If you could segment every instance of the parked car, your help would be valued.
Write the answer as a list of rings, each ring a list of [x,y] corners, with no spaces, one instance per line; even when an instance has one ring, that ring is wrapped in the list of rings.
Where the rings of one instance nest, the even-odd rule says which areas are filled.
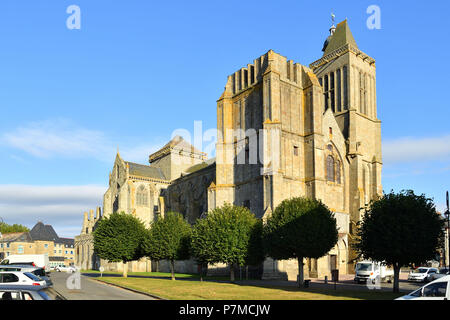
[[[47,275],[43,268],[41,268],[29,265],[25,265],[19,264],[21,265],[0,265],[0,271],[12,271],[29,272],[33,274],[46,282],[47,286],[52,286],[53,284],[51,280]]]
[[[431,275],[437,273],[438,269],[436,268],[420,267],[409,273],[408,277],[408,281],[417,282],[429,282],[431,279]]]
[[[434,281],[435,280],[443,277],[447,275],[450,275],[449,268],[440,268],[438,272],[430,275],[430,281]]]
[[[73,266],[57,266],[56,268],[55,266],[55,271],[60,272],[74,273],[76,272],[76,268]]]
[[[444,276],[404,296],[398,298],[395,300],[448,300],[450,297],[450,276]]]
[[[10,285],[12,284],[19,285],[40,286],[47,287],[46,282],[40,278],[29,272],[11,271],[0,271],[0,287],[3,285]]]
[[[18,255],[10,255],[0,263],[1,265],[20,264],[34,264],[34,266],[42,268],[47,272],[50,272],[50,267],[49,258],[48,254],[30,255],[24,254],[20,254]]]
[[[35,286],[11,285],[5,286],[0,286],[0,300],[66,300],[65,298],[52,288],[47,287]]]
[[[394,271],[383,263],[371,261],[370,260],[366,260],[357,263],[355,267],[355,276],[354,281],[358,283],[363,282],[371,281],[373,284],[378,279],[383,282],[392,282],[394,275]]]

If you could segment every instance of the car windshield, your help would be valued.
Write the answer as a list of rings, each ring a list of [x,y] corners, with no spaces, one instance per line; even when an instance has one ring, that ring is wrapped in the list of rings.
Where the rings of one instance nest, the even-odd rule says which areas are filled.
[[[414,273],[427,273],[427,270],[429,269],[423,268],[419,268],[415,270]]]
[[[46,276],[46,274],[44,270],[45,269],[40,268],[35,270],[32,273],[38,276]]]
[[[356,270],[359,271],[371,271],[372,269],[372,264],[370,263],[358,263],[356,266]]]

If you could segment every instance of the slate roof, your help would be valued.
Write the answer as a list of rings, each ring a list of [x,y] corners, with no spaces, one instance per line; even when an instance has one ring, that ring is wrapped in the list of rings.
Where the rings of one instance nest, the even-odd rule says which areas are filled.
[[[329,54],[335,50],[347,44],[349,44],[358,49],[358,47],[348,25],[347,20],[345,20],[338,24],[335,31],[333,35],[327,38],[328,43],[325,48],[323,56],[325,56]]]
[[[63,244],[67,247],[74,247],[74,239],[66,238],[60,238],[56,241],[54,242],[58,243]]]
[[[162,171],[160,168],[153,167],[146,165],[139,164],[131,162],[125,162],[127,166],[128,164],[129,170],[129,174],[132,175],[138,176],[147,177],[164,180],[167,180]]]
[[[185,173],[189,173],[187,174],[193,173],[200,170],[210,166],[214,164],[215,164],[215,158],[211,158],[213,159],[209,159],[199,164],[194,165],[185,170]]]
[[[30,238],[29,232],[17,232],[15,233],[8,233],[2,234],[1,239],[0,237],[0,242],[8,242],[21,241],[26,242],[31,241],[31,236]]]
[[[33,241],[37,240],[50,241],[57,241],[59,238],[55,231],[51,225],[45,225],[41,222],[38,222],[32,229],[29,233]]]

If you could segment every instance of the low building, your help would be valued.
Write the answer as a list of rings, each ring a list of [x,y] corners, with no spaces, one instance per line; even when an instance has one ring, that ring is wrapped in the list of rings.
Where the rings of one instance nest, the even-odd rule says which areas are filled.
[[[60,238],[51,225],[46,225],[39,221],[29,232],[9,233],[1,235],[0,240],[0,258],[5,258],[10,255],[25,254],[48,254],[50,262],[56,257],[61,258],[64,265],[74,265],[74,239],[64,238]]]

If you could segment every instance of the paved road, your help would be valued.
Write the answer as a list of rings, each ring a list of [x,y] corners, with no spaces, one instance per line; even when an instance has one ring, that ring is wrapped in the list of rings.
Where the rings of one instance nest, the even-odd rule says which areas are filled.
[[[64,272],[51,272],[51,278],[54,284],[54,288],[68,300],[153,300],[151,297],[109,285],[104,284],[88,278],[88,277],[81,275],[80,278],[80,290],[69,289],[66,284],[67,280],[71,275]]]
[[[365,283],[358,284],[354,282],[354,275],[339,275],[340,281],[336,285],[336,289],[345,290],[353,290],[362,291],[377,290],[392,291],[393,285],[392,283],[381,283],[379,288],[374,288],[373,285],[370,289]],[[259,281],[261,280],[250,280],[246,281],[245,280],[236,282],[249,285],[283,286],[297,286],[296,281],[267,280]],[[399,288],[401,292],[409,293],[426,284],[422,283],[413,283],[407,281],[407,273],[402,273],[400,276]],[[310,287],[315,288],[319,288],[334,289],[334,282],[329,281],[326,285],[323,278],[321,279],[311,279]]]

